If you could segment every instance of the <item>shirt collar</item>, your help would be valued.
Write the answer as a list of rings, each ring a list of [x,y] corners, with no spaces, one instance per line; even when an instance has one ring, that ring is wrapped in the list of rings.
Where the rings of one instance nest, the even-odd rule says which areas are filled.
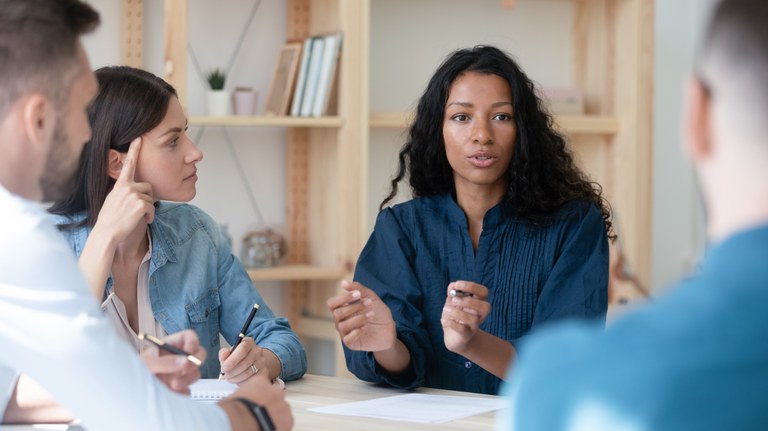
[[[451,194],[446,194],[438,197],[447,209],[448,214],[451,220],[464,227],[467,228],[467,219],[465,213],[457,203],[454,196]],[[503,220],[501,208],[501,201],[487,211],[484,217],[483,224],[483,229],[489,229],[498,226]]]

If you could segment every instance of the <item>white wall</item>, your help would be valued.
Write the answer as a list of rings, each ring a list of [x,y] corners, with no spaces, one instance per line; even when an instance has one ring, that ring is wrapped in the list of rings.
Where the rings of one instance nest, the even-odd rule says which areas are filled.
[[[709,12],[715,0],[661,0],[656,2],[655,21],[655,46],[654,137],[653,212],[652,287],[657,291],[669,286],[693,268],[700,257],[705,243],[705,235],[702,217],[702,206],[692,167],[685,158],[682,131],[684,86],[693,68],[694,53]]]

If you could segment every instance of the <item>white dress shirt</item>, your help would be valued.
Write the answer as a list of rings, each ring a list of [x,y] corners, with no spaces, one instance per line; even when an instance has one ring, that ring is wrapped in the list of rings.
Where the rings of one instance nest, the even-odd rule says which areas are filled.
[[[39,204],[12,195],[0,185],[0,382],[0,412],[5,410],[9,389],[15,384],[17,372],[27,374],[77,417],[88,431],[109,430],[230,430],[230,425],[225,412],[215,404],[196,403],[187,397],[171,392],[152,376],[132,348],[117,336],[113,327],[101,311],[77,265],[74,255]]]

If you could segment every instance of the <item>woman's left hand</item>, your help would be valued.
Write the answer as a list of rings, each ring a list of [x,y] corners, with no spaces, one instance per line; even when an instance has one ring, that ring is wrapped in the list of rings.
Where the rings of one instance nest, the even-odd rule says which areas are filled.
[[[465,351],[491,310],[490,304],[487,300],[488,290],[485,286],[467,281],[457,281],[449,284],[446,291],[446,299],[441,317],[441,322],[444,332],[444,342],[447,350],[460,354]],[[451,295],[451,291],[455,291],[456,295]]]
[[[262,348],[256,345],[253,337],[245,337],[243,340],[231,354],[229,349],[223,348],[220,350],[218,355],[221,365],[221,370],[229,383],[239,384],[259,373],[270,377],[270,372],[268,364],[268,355],[275,355],[270,351]]]

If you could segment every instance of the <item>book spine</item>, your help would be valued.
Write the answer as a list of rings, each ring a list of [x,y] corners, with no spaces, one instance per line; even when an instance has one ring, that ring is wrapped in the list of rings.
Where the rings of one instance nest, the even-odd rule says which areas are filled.
[[[325,114],[335,72],[339,57],[339,51],[341,40],[341,33],[325,36],[324,41],[324,49],[316,94],[312,109],[312,116],[320,116]]]
[[[310,37],[305,39],[303,47],[301,62],[298,76],[291,104],[290,116],[296,116],[300,115],[300,110],[306,83],[306,78],[314,39]]]
[[[324,37],[316,37],[312,47],[312,53],[308,70],[306,86],[302,100],[300,114],[302,116],[311,116],[313,105],[317,90],[320,69],[322,62],[322,56],[324,52]]]

